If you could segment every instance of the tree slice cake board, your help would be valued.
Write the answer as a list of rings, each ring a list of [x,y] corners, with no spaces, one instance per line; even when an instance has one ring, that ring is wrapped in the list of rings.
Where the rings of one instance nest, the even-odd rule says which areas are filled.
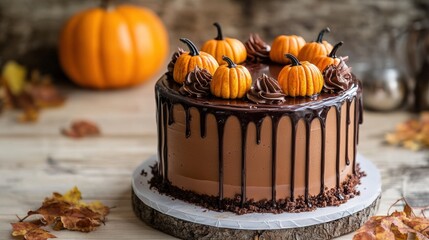
[[[132,176],[132,202],[134,211],[138,217],[149,225],[173,236],[184,239],[296,239],[328,239],[346,234],[356,230],[376,212],[381,195],[381,177],[379,171],[371,161],[358,154],[357,161],[367,176],[361,177],[361,184],[357,186],[361,194],[336,207],[319,208],[314,211],[298,213],[283,213],[279,214],[265,213],[254,213],[239,215],[229,212],[222,212],[212,211],[159,193],[154,189],[150,189],[148,182],[152,176],[150,167],[157,161],[155,156],[148,159],[135,169]]]

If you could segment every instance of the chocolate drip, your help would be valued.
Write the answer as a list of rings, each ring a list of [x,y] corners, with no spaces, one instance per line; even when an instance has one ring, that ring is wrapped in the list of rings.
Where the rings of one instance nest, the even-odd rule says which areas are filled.
[[[262,117],[258,120],[255,122],[256,130],[256,143],[259,145],[261,141],[261,129],[262,123],[265,117],[264,115],[263,117]]]
[[[345,155],[346,165],[350,165],[349,154],[349,137],[348,133],[349,134],[350,116],[350,106],[351,102],[350,100],[346,100],[346,134],[345,139],[346,137],[345,150]]]
[[[201,138],[205,138],[206,134],[206,118],[207,108],[202,108],[200,112],[200,130]]]
[[[162,137],[160,137],[162,132],[162,128],[163,124],[161,124],[162,111],[162,107],[161,103],[160,96],[159,92],[155,92],[156,96],[156,106],[157,110],[156,112],[157,132],[158,139],[157,148],[157,153],[159,161],[158,168],[158,172],[161,173],[163,168],[162,159],[161,152],[162,154]]]
[[[163,131],[163,141],[164,139],[163,148],[163,154],[162,163],[164,168],[162,172],[163,172],[163,178],[164,182],[168,182],[168,153],[167,136],[168,136],[166,128]],[[169,112],[167,108],[170,107],[171,109],[171,104],[167,104],[167,105],[163,107],[163,125],[166,126],[167,126],[167,112]]]
[[[274,207],[276,204],[276,180],[277,152],[277,131],[280,118],[281,117],[277,115],[273,115],[271,119],[272,121],[272,170],[272,202]],[[259,131],[260,133],[260,128]]]
[[[247,119],[242,119],[241,124],[241,141],[242,145],[241,152],[241,206],[242,208],[246,199],[246,149],[247,135],[247,131],[248,123]]]
[[[220,210],[222,207],[222,203],[224,192],[223,185],[224,179],[223,174],[224,176],[224,171],[223,166],[224,168],[223,159],[223,152],[224,132],[224,128],[227,116],[223,114],[218,113],[216,116],[218,135],[218,151],[219,157],[218,155],[219,161],[219,174],[218,172],[219,178],[219,206]]]
[[[171,102],[169,101],[167,101],[166,104],[167,104],[168,114],[168,125],[172,125],[174,122],[173,107]]]
[[[185,130],[186,138],[189,138],[191,134],[190,127],[191,117],[190,113],[190,109],[187,105],[185,108]]]
[[[306,203],[310,208],[311,206],[311,202],[310,204],[308,200],[309,198],[309,182],[310,154],[310,139],[311,123],[313,119],[313,116],[309,114],[305,117],[306,137],[306,143],[305,141],[306,146],[305,151],[306,149],[305,156],[305,189],[304,198]]]
[[[318,117],[320,122],[321,128],[321,180],[320,178],[321,185],[320,190],[320,194],[323,194],[324,192],[325,185],[324,181],[325,177],[325,169],[326,149],[326,123],[327,115],[330,109],[330,107],[324,107],[319,117]]]
[[[360,110],[358,107],[360,100],[356,99],[355,100],[355,113],[353,131],[354,131],[354,135],[353,142],[354,140],[353,147],[353,166],[352,164],[353,170],[353,174],[356,174],[356,167],[355,169],[356,161],[356,157],[357,153],[356,151],[357,139],[358,123],[359,125],[358,118],[358,111]]]
[[[293,117],[290,118],[292,126],[291,137],[291,169],[290,190],[290,198],[292,202],[294,199],[294,187],[295,177],[295,173],[294,168],[295,170],[296,149],[296,139],[297,125],[298,121]]]
[[[343,94],[331,99],[328,93],[328,98],[316,101],[297,98],[295,103],[287,102],[272,108],[268,105],[260,107],[260,105],[251,111],[253,105],[249,105],[246,101],[230,103],[226,100],[218,100],[210,98],[201,98],[195,99],[183,96],[177,93],[178,86],[168,81],[160,80],[156,86],[157,117],[158,127],[158,153],[161,173],[164,182],[168,182],[168,161],[167,128],[174,123],[173,109],[176,104],[182,105],[185,111],[186,128],[185,133],[187,138],[192,135],[190,124],[192,120],[190,108],[196,108],[200,115],[200,130],[201,138],[206,137],[207,127],[207,113],[215,115],[218,135],[218,168],[219,184],[218,188],[219,194],[218,199],[219,209],[223,209],[224,189],[224,134],[226,121],[231,116],[236,116],[240,123],[242,133],[241,166],[241,205],[246,203],[246,150],[248,124],[254,123],[256,127],[256,143],[260,145],[262,124],[266,116],[271,116],[272,126],[272,201],[274,207],[276,203],[277,143],[278,125],[282,117],[289,117],[291,121],[291,159],[290,200],[295,200],[295,173],[297,126],[300,119],[304,120],[306,128],[305,187],[305,200],[307,204],[309,197],[310,147],[311,124],[314,119],[318,118],[321,125],[321,181],[321,195],[324,191],[325,185],[326,131],[326,121],[328,113],[333,106],[336,110],[337,133],[336,174],[336,189],[340,189],[341,107],[343,103],[347,101],[347,124],[346,139],[348,139],[348,127],[351,121],[350,116],[350,103],[355,100],[355,107],[353,131],[354,135],[353,154],[353,173],[356,174],[356,146],[358,139],[358,128],[362,120],[362,102],[358,84],[354,85],[355,90]],[[274,109],[278,110],[285,109],[284,111],[270,111]],[[342,199],[342,195],[338,194],[337,198]],[[348,151],[348,143],[346,143],[346,151]],[[212,100],[216,104],[210,104]]]
[[[340,187],[340,157],[341,137],[341,130],[340,132],[341,126],[341,105],[337,105],[339,106],[335,106],[336,112],[336,119],[337,129],[336,134],[337,132],[336,147],[336,151],[337,149],[336,156],[336,185],[337,191]],[[344,198],[343,197],[339,192],[337,197],[340,199]]]

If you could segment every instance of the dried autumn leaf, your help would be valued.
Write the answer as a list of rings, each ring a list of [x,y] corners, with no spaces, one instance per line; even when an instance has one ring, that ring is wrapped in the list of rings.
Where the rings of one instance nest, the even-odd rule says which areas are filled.
[[[105,222],[105,217],[109,212],[109,208],[105,206],[98,201],[93,202],[88,204],[81,201],[82,198],[81,193],[77,187],[75,187],[63,195],[57,193],[53,193],[52,197],[45,199],[41,207],[37,211],[28,211],[28,216],[38,214],[42,215],[42,221],[49,225],[53,225],[53,228],[57,230],[65,229],[86,232],[92,231]]]
[[[65,97],[59,94],[59,93],[57,89],[54,85],[50,84],[30,84],[27,91],[32,98],[35,105],[40,108],[45,108],[58,107],[63,105],[65,101]]]
[[[80,121],[75,121],[71,123],[71,125],[69,129],[62,129],[61,132],[64,135],[73,138],[80,138],[90,136],[95,136],[100,134],[101,132],[98,126],[93,122],[86,120],[78,120]]]
[[[429,239],[429,220],[425,218],[413,216],[412,209],[408,204],[405,204],[404,211],[400,212],[396,211],[388,216],[374,216],[369,219],[361,228],[357,230],[353,239],[354,240],[367,240],[390,239],[401,240],[414,239],[418,240]]]
[[[421,112],[419,119],[410,119],[396,126],[395,132],[385,134],[385,141],[392,145],[399,145],[411,150],[416,151],[420,150],[424,148],[429,148],[429,112]]]
[[[16,237],[21,236],[28,240],[45,240],[51,238],[56,238],[56,236],[51,234],[46,230],[40,228],[41,224],[36,224],[32,222],[16,222],[18,223],[13,223],[11,224],[13,229],[12,232],[12,236]]]
[[[25,79],[27,72],[26,68],[13,61],[7,61],[3,68],[2,75],[2,76],[5,81],[6,84],[13,95],[18,95],[22,93],[24,89],[25,85]]]

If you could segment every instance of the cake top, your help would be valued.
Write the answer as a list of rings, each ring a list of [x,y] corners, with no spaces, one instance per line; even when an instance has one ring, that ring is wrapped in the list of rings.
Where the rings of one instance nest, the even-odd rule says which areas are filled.
[[[252,33],[244,44],[240,40],[223,36],[222,29],[218,23],[213,23],[217,30],[217,36],[205,42],[200,51],[190,39],[183,38],[179,40],[187,45],[188,51],[179,48],[173,55],[168,66],[167,79],[167,85],[180,95],[197,100],[201,98],[220,103],[226,100],[228,106],[232,101],[241,105],[271,106],[290,105],[323,100],[343,93],[357,85],[357,81],[351,73],[351,68],[346,65],[347,57],[337,56],[338,49],[343,45],[342,41],[333,46],[323,39],[324,34],[331,32],[329,28],[322,29],[314,42],[306,42],[302,37],[294,35],[280,35],[273,40],[271,46],[264,41],[258,34]]]

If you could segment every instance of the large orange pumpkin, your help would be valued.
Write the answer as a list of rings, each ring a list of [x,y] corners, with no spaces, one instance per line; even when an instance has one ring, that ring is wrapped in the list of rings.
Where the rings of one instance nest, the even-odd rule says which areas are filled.
[[[117,88],[131,86],[148,80],[162,67],[167,56],[169,43],[167,32],[162,22],[156,14],[150,10],[145,8],[129,5],[110,6],[108,1],[103,1],[103,6],[86,10],[73,16],[64,26],[59,40],[59,55],[62,68],[72,81],[81,86],[98,89]]]

